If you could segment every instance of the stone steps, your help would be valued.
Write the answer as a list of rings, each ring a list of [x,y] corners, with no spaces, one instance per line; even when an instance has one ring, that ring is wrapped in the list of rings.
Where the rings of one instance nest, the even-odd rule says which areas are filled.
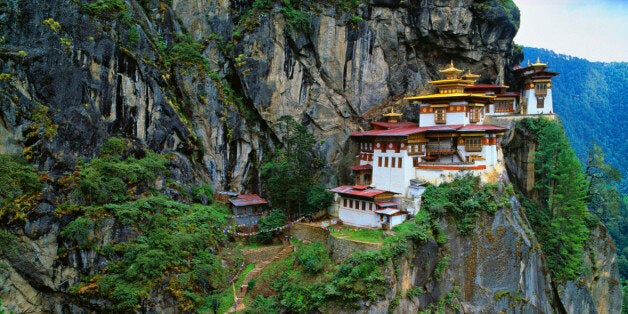
[[[271,260],[267,260],[256,263],[256,267],[247,274],[244,279],[242,284],[239,288],[236,294],[238,302],[237,306],[232,306],[227,313],[239,312],[245,309],[246,307],[242,302],[246,296],[248,289],[248,282],[253,279],[257,277],[263,270],[266,266],[273,262],[281,259],[294,250],[293,246],[291,244],[283,247],[283,249],[275,256]]]

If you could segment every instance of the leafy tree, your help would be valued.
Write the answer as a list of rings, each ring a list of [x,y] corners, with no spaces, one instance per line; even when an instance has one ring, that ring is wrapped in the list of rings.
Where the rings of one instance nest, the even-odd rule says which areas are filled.
[[[617,250],[619,270],[622,280],[628,278],[628,219],[628,206],[626,196],[619,191],[618,184],[621,179],[621,174],[617,169],[605,162],[605,155],[601,147],[594,143],[588,152],[585,170],[588,185],[587,198],[589,205],[589,210],[597,216],[607,228],[615,243]]]
[[[573,280],[581,273],[581,262],[584,244],[588,239],[589,232],[586,226],[589,215],[586,208],[587,190],[587,182],[580,163],[565,136],[563,129],[558,122],[545,119],[526,119],[519,123],[517,127],[526,127],[531,131],[537,133],[537,145],[534,158],[535,172],[535,200],[526,200],[522,202],[532,226],[546,255],[549,269],[555,280]]]
[[[329,192],[325,186],[321,184],[317,184],[310,188],[308,192],[306,200],[307,206],[307,212],[315,212],[329,207],[333,201],[334,195]]]
[[[315,140],[313,135],[302,125],[298,123],[290,116],[282,116],[278,122],[278,133],[283,140],[284,146],[277,156],[262,165],[261,173],[264,185],[269,194],[273,207],[284,210],[290,216],[296,211],[301,212],[306,209],[309,204],[314,206],[324,204],[326,198],[319,193],[320,187],[316,187],[308,204],[308,198],[311,189],[315,187],[315,173],[322,166],[315,154],[314,149]]]
[[[286,220],[284,213],[280,210],[275,210],[271,211],[268,215],[259,219],[258,224],[260,232],[257,236],[257,240],[264,243],[270,242],[276,233],[275,229],[284,225]]]

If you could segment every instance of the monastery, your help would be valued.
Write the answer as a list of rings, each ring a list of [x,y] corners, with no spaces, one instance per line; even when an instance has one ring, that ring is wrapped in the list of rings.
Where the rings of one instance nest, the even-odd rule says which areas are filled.
[[[351,167],[355,180],[355,186],[341,186],[329,191],[336,193],[336,209],[340,220],[351,225],[381,228],[391,228],[404,221],[408,212],[416,214],[426,183],[437,184],[449,181],[462,174],[471,173],[484,177],[487,182],[497,177],[488,174],[501,173],[503,165],[500,141],[507,128],[485,123],[489,116],[553,114],[551,87],[551,78],[559,73],[546,71],[547,65],[537,59],[536,63],[513,69],[522,88],[520,92],[507,92],[508,87],[496,84],[476,84],[479,75],[457,69],[452,62],[449,67],[440,71],[445,78],[429,82],[437,88],[437,93],[405,98],[409,103],[416,106],[419,113],[419,123],[400,121],[402,114],[395,112],[393,107],[389,113],[383,115],[386,121],[380,122],[371,122],[372,130],[352,133],[351,137],[359,146],[359,164]],[[414,206],[399,206],[399,199],[411,200]]]

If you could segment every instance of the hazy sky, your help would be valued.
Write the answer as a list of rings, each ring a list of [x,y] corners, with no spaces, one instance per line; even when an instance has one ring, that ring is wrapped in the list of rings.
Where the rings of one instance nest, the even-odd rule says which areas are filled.
[[[526,46],[551,49],[555,52],[587,59],[591,61],[628,61],[628,0],[514,0],[521,13],[521,25],[514,42]]]

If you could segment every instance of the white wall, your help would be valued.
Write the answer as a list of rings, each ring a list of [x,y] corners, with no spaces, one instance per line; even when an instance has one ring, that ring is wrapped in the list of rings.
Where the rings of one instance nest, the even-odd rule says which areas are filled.
[[[446,125],[465,124],[469,124],[469,119],[468,114],[466,117],[464,110],[459,112],[446,112],[446,124],[436,124],[434,120],[434,113],[425,113],[421,112],[420,115],[419,126],[424,127],[434,126],[439,125]],[[465,106],[465,110],[467,109]]]
[[[371,211],[367,210],[364,211],[360,210],[352,209],[343,207],[341,203],[339,214],[339,218],[344,223],[358,226],[379,228],[381,225],[379,219],[379,215]]]
[[[535,94],[535,89],[524,90],[524,98],[526,99],[527,107],[527,114],[545,114],[554,113],[553,109],[552,92],[551,88],[547,88],[547,95],[545,96],[544,107],[542,108],[537,108],[537,100]]]
[[[391,228],[402,223],[406,220],[406,216],[404,213],[403,215],[391,216],[390,219],[391,220],[390,224],[390,228]]]

